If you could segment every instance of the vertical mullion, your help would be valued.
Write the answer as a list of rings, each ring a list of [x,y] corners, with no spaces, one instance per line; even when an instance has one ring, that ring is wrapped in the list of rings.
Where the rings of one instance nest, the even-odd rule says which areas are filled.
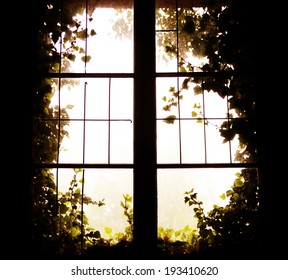
[[[179,95],[180,89],[179,81],[179,77],[177,77],[177,89],[178,97],[177,95],[178,111],[178,116],[179,120],[178,127],[179,146],[179,163],[182,164],[182,140],[181,121],[182,123],[181,114],[181,108]]]
[[[201,106],[203,106],[202,111],[203,109],[203,125],[204,141],[204,146],[205,160],[205,164],[207,164],[207,142],[206,125],[207,121],[206,117],[205,106],[205,97],[204,80],[202,75],[201,88],[202,86],[202,101],[203,105]]]
[[[133,207],[134,213],[134,227],[133,238],[136,251],[141,256],[146,256],[153,255],[157,247],[157,207],[156,152],[156,105],[155,74],[155,0],[150,1],[134,0],[134,71],[135,75],[134,86],[134,190],[133,194],[134,198],[134,203]]]
[[[81,252],[83,252],[84,248],[84,204],[84,189],[85,173],[85,169],[83,168],[82,178],[81,191]],[[83,165],[85,164],[86,140],[86,112],[87,92],[87,81],[85,81],[84,86],[84,106],[83,111],[84,109],[83,122],[83,145],[82,149],[83,153],[82,161]]]
[[[177,100],[178,106],[178,113],[179,121],[178,126],[179,144],[179,163],[182,164],[182,140],[181,136],[182,132],[181,131],[181,108],[179,94],[180,90],[179,81],[179,77],[177,77],[177,89],[178,95]],[[180,49],[179,42],[179,27],[178,8],[178,1],[176,0],[175,3],[176,24],[176,42],[177,50],[176,48],[177,56],[177,73],[179,73],[179,64],[180,66],[179,53]]]
[[[109,81],[108,96],[108,164],[110,164],[110,160],[111,156],[110,151],[111,151],[110,146],[111,148],[111,77],[109,77]]]

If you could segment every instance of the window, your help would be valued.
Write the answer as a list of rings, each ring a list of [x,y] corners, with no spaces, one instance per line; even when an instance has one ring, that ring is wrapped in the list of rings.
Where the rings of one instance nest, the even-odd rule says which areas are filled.
[[[46,257],[77,257],[88,253],[97,258],[97,250],[123,246],[123,252],[128,255],[132,252],[137,256],[164,257],[187,254],[191,256],[212,248],[218,250],[234,245],[242,246],[241,241],[248,243],[256,240],[255,223],[257,219],[259,204],[258,160],[255,123],[255,93],[253,89],[253,80],[247,70],[249,59],[242,59],[242,53],[246,48],[234,39],[242,34],[240,18],[233,18],[235,10],[233,4],[218,4],[208,3],[204,6],[196,1],[107,1],[63,1],[49,1],[43,7],[45,16],[39,30],[39,83],[34,95],[33,152],[33,235],[37,249]]]

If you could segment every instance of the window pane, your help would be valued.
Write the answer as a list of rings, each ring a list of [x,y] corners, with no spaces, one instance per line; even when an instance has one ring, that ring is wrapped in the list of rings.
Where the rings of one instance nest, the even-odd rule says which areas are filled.
[[[111,163],[132,163],[133,161],[133,130],[132,123],[128,121],[124,122],[118,122],[116,121],[111,123],[110,128],[111,129],[110,136],[110,150],[111,148],[110,157]]]
[[[199,71],[206,61],[205,49],[201,50],[199,47],[201,46],[201,40],[197,35],[196,28],[192,18],[195,20],[200,15],[203,13],[202,3],[198,1],[189,1],[185,0],[179,1],[169,1],[157,0],[156,3],[156,52],[158,60],[156,66],[157,72],[188,72]],[[195,46],[198,40],[198,50],[191,45],[192,40]]]
[[[195,120],[183,120],[181,123],[181,138],[182,160],[183,163],[205,163],[205,159],[206,151],[205,142],[204,125],[199,123]]]
[[[75,173],[75,169],[59,169],[57,174],[55,170],[55,179],[58,173],[58,187],[60,204],[65,201],[64,195],[69,201],[69,195],[75,199],[70,202],[66,200],[65,205],[72,209],[66,211],[72,210],[73,202],[75,207],[79,212],[83,211],[85,215],[85,226],[87,229],[92,228],[100,231],[102,237],[108,239],[113,238],[117,239],[117,233],[125,234],[125,228],[130,225],[127,222],[127,218],[124,214],[124,209],[121,205],[121,200],[124,204],[124,199],[123,195],[128,195],[132,196],[133,192],[132,182],[133,184],[132,170],[128,169],[89,169],[79,170]],[[82,207],[82,193],[84,193],[83,208]],[[104,229],[106,228],[112,228],[111,232]],[[130,202],[130,206],[132,206],[132,202]],[[97,203],[92,203],[93,201]]]
[[[63,33],[62,44],[58,43],[58,49],[67,59],[63,59],[61,65],[61,72],[103,73],[116,72],[133,72],[133,35],[132,30],[133,18],[132,1],[121,1],[121,3],[110,1],[89,1],[88,6],[86,0],[73,2],[64,0],[63,6],[64,8],[64,13],[70,14],[74,12],[73,21],[68,24],[74,26],[72,33]],[[61,21],[63,30],[67,24],[65,18]],[[75,56],[71,52],[72,49],[79,54]]]
[[[125,121],[132,121],[133,113],[133,79],[125,78],[118,78],[120,79],[114,78],[116,79],[111,79],[111,94],[110,103],[111,101],[110,117],[113,119],[125,119]]]
[[[109,116],[109,79],[103,78],[102,79],[98,78],[94,78],[92,79],[87,79],[85,80],[87,84],[86,89],[86,118],[89,119],[100,120],[100,119],[104,120],[106,119],[107,120]]]
[[[51,101],[51,108],[60,108],[62,114],[59,115],[55,114],[50,117],[54,119],[55,132],[55,136],[59,135],[57,131],[59,126],[65,128],[66,132],[61,143],[59,154],[59,163],[132,163],[133,137],[133,80],[130,78],[81,78],[77,79],[67,79],[55,80],[55,91]],[[55,151],[58,150],[57,143],[55,143]]]
[[[189,205],[185,204],[184,197],[187,196],[183,193],[190,191],[193,187],[196,194],[197,192],[197,200],[203,202],[202,206],[206,213],[213,209],[213,205],[224,206],[228,203],[228,198],[223,199],[219,197],[228,190],[230,190],[233,183],[236,178],[235,174],[241,171],[241,168],[232,168],[226,169],[222,168],[196,168],[194,169],[158,169],[157,173],[158,179],[158,227],[169,228],[176,230],[182,229],[188,225],[195,229],[197,228],[197,221],[193,210],[194,206],[189,207]]]
[[[133,72],[133,52],[132,29],[132,10],[119,10],[111,8],[96,8],[92,15],[94,20],[89,23],[89,27],[95,29],[96,35],[88,38],[87,43],[88,54],[91,54],[91,59],[87,65],[86,72]]]
[[[107,121],[92,121],[90,122],[86,122],[85,127],[85,163],[108,163],[109,159],[108,154],[109,156],[109,129]]]
[[[229,135],[232,128],[232,121],[238,117],[235,110],[229,110],[228,96],[221,97],[219,93],[208,90],[204,90],[212,80],[206,77],[195,77],[196,81],[200,81],[200,84],[195,83],[189,77],[185,78],[181,77],[177,78],[161,78],[156,79],[157,87],[157,155],[158,163],[229,163],[237,161],[235,157],[239,144],[239,140],[237,135],[229,140]],[[240,120],[236,123],[245,125],[245,121]],[[222,89],[228,93],[229,87]],[[211,79],[217,82],[217,77]],[[237,129],[235,120],[233,125]]]
[[[223,120],[219,120],[215,119],[212,120],[208,119],[208,123],[209,124],[205,125],[206,145],[207,159],[207,163],[230,163],[233,156],[235,155],[230,154],[230,142],[223,143],[223,137],[221,137],[219,130],[220,127],[223,122]]]
[[[125,233],[125,229],[128,225],[127,218],[124,214],[124,209],[121,205],[121,201],[124,202],[123,194],[133,195],[133,172],[129,169],[125,170],[121,169],[97,169],[99,170],[91,169],[85,171],[85,194],[97,200],[104,200],[105,205],[96,208],[94,205],[84,205],[84,210],[90,222],[89,225],[100,230],[104,238],[110,238],[118,233]],[[112,229],[111,235],[104,231],[106,226]],[[132,207],[132,201],[130,205]]]
[[[81,121],[72,121],[74,122],[70,122],[68,131],[69,135],[69,137],[64,137],[61,143],[61,146],[59,152],[59,163],[82,163],[83,161],[83,147],[84,137],[83,139],[84,123]]]
[[[179,163],[180,159],[179,135],[179,121],[175,121],[174,125],[169,125],[165,123],[162,122],[164,121],[157,121],[157,162],[160,163]]]
[[[172,48],[173,44],[177,41],[177,33],[172,31],[168,32],[158,31],[156,34],[156,71],[159,72],[173,72],[177,71],[177,59],[167,51],[166,52],[167,48]]]

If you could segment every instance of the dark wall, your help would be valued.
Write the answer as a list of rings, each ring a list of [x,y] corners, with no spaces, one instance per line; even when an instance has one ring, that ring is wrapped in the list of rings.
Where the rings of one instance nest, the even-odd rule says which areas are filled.
[[[2,172],[1,201],[1,223],[0,227],[1,237],[0,259],[26,259],[30,254],[30,241],[31,237],[30,226],[30,180],[31,146],[31,96],[35,74],[36,29],[37,13],[36,1],[22,1],[18,2],[10,1],[3,9],[3,13],[7,14],[2,41],[2,49],[2,79],[2,96],[4,97],[1,103],[2,111],[1,115],[2,121],[1,143],[3,155],[1,165]]]
[[[288,259],[288,244],[286,236],[285,229],[288,220],[287,216],[288,212],[287,190],[288,184],[286,181],[286,145],[287,109],[286,101],[284,101],[286,94],[286,71],[284,66],[286,53],[283,34],[285,16],[276,1],[272,6],[256,4],[250,12],[250,21],[252,28],[247,31],[247,36],[251,36],[251,45],[253,46],[255,55],[255,67],[254,71],[257,87],[258,138],[259,146],[259,151],[261,155],[261,176],[262,180],[261,199],[262,218],[260,222],[264,241],[261,254],[265,259]]]

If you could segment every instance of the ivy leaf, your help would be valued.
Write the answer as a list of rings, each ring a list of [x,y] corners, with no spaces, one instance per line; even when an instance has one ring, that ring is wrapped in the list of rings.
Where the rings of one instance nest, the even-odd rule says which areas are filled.
[[[170,92],[174,93],[176,91],[175,87],[171,86],[169,89],[169,93]]]
[[[94,238],[101,238],[100,230],[99,232],[98,230],[94,232],[93,235]]]
[[[198,112],[192,111],[191,114],[192,117],[197,117],[198,114],[196,113]]]
[[[87,29],[83,29],[83,30],[76,32],[77,39],[78,38],[82,40],[86,39],[87,37]]]
[[[104,229],[106,234],[110,235],[112,232],[112,228],[108,227],[105,227]]]
[[[163,121],[168,124],[174,124],[174,122],[176,118],[176,116],[174,115],[170,115],[163,120]]]
[[[236,179],[234,182],[235,186],[238,187],[242,187],[244,184],[240,179]]]
[[[99,206],[97,207],[100,207],[106,204],[104,202],[105,199],[101,199],[103,200],[98,201],[97,205]]]
[[[239,194],[235,193],[233,195],[233,199],[236,201],[240,200],[239,199]]]
[[[65,107],[70,110],[74,108],[74,105],[69,104]]]
[[[80,195],[81,191],[81,190],[82,189],[78,188],[74,190],[74,195],[77,195],[75,194]]]
[[[175,232],[175,237],[178,237],[181,233],[181,231],[179,230]]]
[[[93,36],[97,34],[95,30],[93,28],[90,33],[91,36]]]
[[[84,62],[89,62],[91,60],[91,56],[88,55],[86,56],[81,57],[81,60]]]
[[[188,83],[189,83],[191,78],[187,78],[183,81],[182,85],[182,89],[188,89],[189,87],[188,88]]]
[[[203,90],[201,86],[197,85],[193,88],[194,90],[194,94],[196,95],[204,93],[203,92]]]
[[[68,54],[67,57],[70,61],[75,61],[76,57],[74,54]]]
[[[224,192],[220,197],[221,199],[225,200],[226,196]]]
[[[227,189],[226,194],[227,197],[232,195],[233,193],[233,191],[232,190],[228,190]]]
[[[186,71],[185,67],[181,66],[179,70],[181,72],[186,72]]]
[[[60,207],[60,214],[65,214],[68,210],[69,209],[65,204],[61,204]]]

